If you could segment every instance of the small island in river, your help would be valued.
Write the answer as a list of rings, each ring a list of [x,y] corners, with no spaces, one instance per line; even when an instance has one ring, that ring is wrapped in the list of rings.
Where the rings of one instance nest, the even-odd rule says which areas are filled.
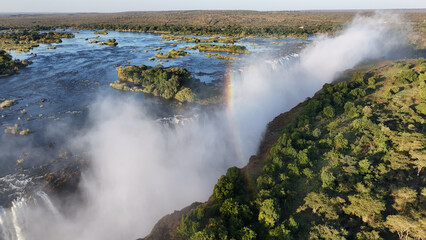
[[[12,74],[19,70],[19,69],[27,66],[33,62],[26,60],[19,61],[21,60],[13,60],[11,55],[6,52],[7,51],[1,50],[0,51],[0,76],[7,76]]]
[[[223,52],[239,54],[249,54],[250,52],[245,46],[237,45],[224,45],[204,44],[198,44],[194,46],[193,45],[192,49],[197,49],[201,52]]]
[[[212,86],[210,86],[191,76],[191,75],[185,68],[166,68],[160,65],[153,67],[143,65],[139,66],[124,66],[117,68],[117,73],[120,80],[109,84],[110,86],[118,90],[124,91],[141,92],[151,94],[155,96],[159,96],[166,99],[175,99],[180,102],[193,102],[195,101],[201,104],[217,103],[220,97],[221,91]]]
[[[182,58],[180,57],[188,55],[188,53],[184,51],[172,49],[168,53],[164,53],[166,54],[160,52],[155,54],[155,58],[156,57],[160,59],[175,58]]]
[[[22,31],[16,30],[14,31],[8,31],[0,32],[0,49],[7,50],[14,50],[18,52],[28,52],[35,47],[39,47],[39,43],[45,44],[60,43],[62,42],[61,38],[74,38],[75,36],[74,34],[66,32],[51,32],[53,31],[48,32],[40,33],[36,31],[32,31],[24,30]]]

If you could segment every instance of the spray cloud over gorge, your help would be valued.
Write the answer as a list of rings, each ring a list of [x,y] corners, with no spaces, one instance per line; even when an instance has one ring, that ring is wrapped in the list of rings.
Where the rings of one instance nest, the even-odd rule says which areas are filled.
[[[320,36],[309,46],[300,53],[300,57],[286,61],[262,61],[245,67],[241,73],[235,72],[230,80],[231,88],[228,110],[205,115],[201,114],[181,126],[171,129],[156,123],[145,108],[131,98],[101,97],[90,107],[91,127],[83,131],[79,137],[70,141],[70,148],[86,152],[90,155],[92,163],[90,170],[84,173],[81,187],[84,203],[75,202],[65,209],[57,211],[55,207],[46,202],[36,207],[18,201],[11,210],[4,210],[2,216],[3,238],[10,239],[57,239],[59,235],[63,239],[134,239],[147,234],[159,218],[194,201],[202,201],[207,200],[219,176],[225,173],[227,168],[236,165],[241,167],[246,164],[250,155],[255,154],[267,123],[277,115],[288,110],[306,98],[312,96],[324,83],[331,82],[337,74],[365,60],[383,57],[402,44],[397,25],[398,19],[392,16],[378,14],[372,17],[358,17],[342,31],[340,35],[333,37]],[[10,232],[5,233],[5,218],[12,219],[7,225]],[[72,217],[59,212],[73,212]],[[46,196],[40,193],[40,198],[46,200]]]

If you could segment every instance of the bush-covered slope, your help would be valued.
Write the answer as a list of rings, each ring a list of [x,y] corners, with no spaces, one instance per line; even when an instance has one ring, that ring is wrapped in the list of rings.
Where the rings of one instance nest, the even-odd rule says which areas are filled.
[[[333,84],[326,84],[321,91],[286,114],[285,124],[278,133],[267,133],[275,142],[267,147],[268,151],[260,160],[255,158],[243,170],[232,168],[220,178],[209,201],[195,208],[182,218],[182,224],[171,235],[176,239],[399,239],[426,239],[426,139],[425,135],[426,97],[426,62],[421,59],[416,61],[386,62],[360,68],[355,72],[348,72],[342,79],[351,79]]]

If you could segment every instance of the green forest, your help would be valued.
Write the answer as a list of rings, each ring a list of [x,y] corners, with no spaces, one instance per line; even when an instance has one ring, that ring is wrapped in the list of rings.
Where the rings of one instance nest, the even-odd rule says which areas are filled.
[[[288,120],[279,131],[270,133],[276,139],[260,162],[241,169],[235,167],[228,169],[227,173],[220,177],[208,202],[201,204],[182,217],[181,225],[170,236],[174,239],[355,239],[363,240],[382,239],[426,239],[426,135],[426,63],[424,59],[403,61],[385,62],[361,67],[355,71],[347,72],[337,83],[327,84],[313,97],[300,104],[285,115]]]

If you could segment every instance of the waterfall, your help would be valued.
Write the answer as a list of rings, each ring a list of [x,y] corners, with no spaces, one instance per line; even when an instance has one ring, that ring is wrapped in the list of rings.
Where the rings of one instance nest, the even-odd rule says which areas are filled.
[[[38,191],[37,194],[43,201],[44,203],[50,211],[55,217],[56,218],[58,218],[60,215],[59,211],[57,209],[53,204],[49,197],[46,193],[42,191]]]
[[[0,206],[0,240],[26,240],[25,234],[27,225],[26,217],[31,210],[29,205],[38,206],[41,200],[42,204],[54,217],[56,220],[60,215],[60,214],[56,207],[55,207],[47,194],[41,191],[40,191],[35,194],[39,197],[38,200],[35,197],[30,200],[22,198],[13,201],[11,207],[7,209]]]
[[[7,216],[7,213],[5,209],[1,207],[0,208],[0,221],[1,239],[6,240],[12,240],[11,237],[10,229],[12,229],[10,224],[9,219]]]
[[[23,229],[25,225],[25,214],[27,206],[26,200],[24,199],[19,199],[21,200],[17,200],[13,201],[12,206],[10,210],[12,217],[12,221],[13,227],[15,231],[15,239],[18,240],[25,240]]]

